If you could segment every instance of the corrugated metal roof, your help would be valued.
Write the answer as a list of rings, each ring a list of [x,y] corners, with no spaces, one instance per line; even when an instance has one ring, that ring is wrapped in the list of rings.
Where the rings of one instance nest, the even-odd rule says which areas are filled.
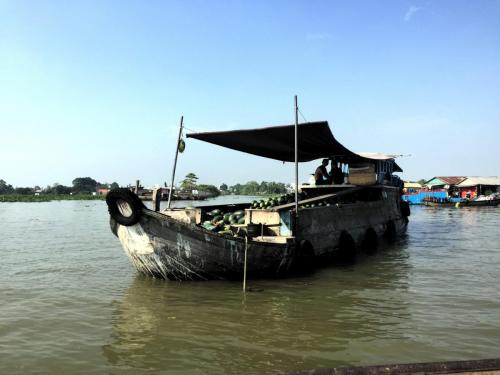
[[[463,181],[456,186],[461,187],[467,187],[481,185],[487,185],[500,186],[500,177],[498,176],[491,176],[489,177],[468,177]]]
[[[382,160],[396,159],[396,158],[401,155],[387,154],[379,152],[357,152],[357,154],[362,156],[363,157],[371,159]]]
[[[436,176],[426,182],[426,185],[456,185],[465,180],[467,178],[463,176]],[[435,180],[439,180],[445,184],[441,184],[440,182],[436,181],[435,183],[429,184],[431,182]]]
[[[441,180],[446,182],[447,184],[452,185],[456,185],[466,179],[466,177],[462,176],[449,176],[445,177],[437,177]]]
[[[429,186],[440,185],[445,185],[446,183],[435,177],[425,182],[425,185]]]
[[[394,172],[401,172],[403,171],[399,165],[395,162],[395,159],[402,155],[387,154],[379,152],[358,152],[356,153],[364,158],[365,158],[373,160],[394,160]]]

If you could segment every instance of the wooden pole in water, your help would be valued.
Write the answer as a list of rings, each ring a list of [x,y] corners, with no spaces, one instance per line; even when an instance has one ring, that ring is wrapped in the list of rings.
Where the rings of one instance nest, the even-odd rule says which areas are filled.
[[[245,244],[244,261],[244,265],[243,284],[243,291],[245,294],[246,290],[246,286],[247,270],[247,256],[248,242],[248,238],[249,237],[245,236]]]
[[[169,209],[171,205],[171,200],[172,192],[174,184],[175,174],[177,161],[179,149],[179,143],[181,139],[182,132],[183,126],[183,116],[181,116],[180,124],[180,128],[178,138],[176,145],[176,150],[172,175],[171,183],[169,191],[167,208],[168,207]]]
[[[295,152],[295,215],[297,218],[298,214],[298,161],[298,104],[297,95],[295,95],[295,146],[294,144]]]

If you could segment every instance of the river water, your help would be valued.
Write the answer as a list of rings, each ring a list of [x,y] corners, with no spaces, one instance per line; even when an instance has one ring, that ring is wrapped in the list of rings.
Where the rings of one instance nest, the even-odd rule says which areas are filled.
[[[330,267],[300,278],[250,281],[251,292],[243,296],[240,282],[167,282],[138,275],[109,229],[107,207],[103,201],[64,201],[44,203],[0,203],[0,373],[9,373],[216,374],[246,374],[325,367],[489,358],[499,356],[500,342],[500,208],[439,209],[414,206],[407,234],[393,245],[370,256],[362,256],[355,265]]]

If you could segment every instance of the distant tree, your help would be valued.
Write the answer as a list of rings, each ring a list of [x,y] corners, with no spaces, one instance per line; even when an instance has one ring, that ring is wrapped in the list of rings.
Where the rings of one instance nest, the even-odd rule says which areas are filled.
[[[35,191],[37,191],[41,190],[40,186],[36,185],[34,188]]]
[[[43,189],[43,192],[47,194],[56,194],[56,190],[55,190],[58,185],[61,185],[57,182],[56,182],[51,185],[47,185],[46,188]]]
[[[52,187],[52,193],[57,194],[70,194],[72,190],[72,187],[71,187],[58,184],[56,186]]]
[[[25,195],[30,195],[34,194],[34,189],[30,187],[16,187],[14,191],[16,194]]]
[[[270,182],[262,181],[260,184],[255,181],[249,181],[243,185],[239,184],[229,187],[229,191],[234,194],[249,195],[254,195],[277,194],[283,194],[287,193],[287,189],[289,186],[283,183],[279,182]]]
[[[258,191],[263,194],[264,194],[268,193],[269,187],[267,182],[263,181],[262,181],[259,186],[259,187]]]
[[[110,189],[117,189],[119,188],[119,184],[115,182],[114,182],[110,184]]]
[[[424,185],[427,180],[423,179],[421,179],[416,182],[422,185]]]
[[[230,192],[237,195],[240,194],[241,194],[242,185],[238,183],[230,187],[229,188]]]
[[[266,193],[269,194],[283,194],[287,192],[287,189],[285,184],[284,183],[276,182],[270,182],[268,183],[267,184],[267,189]]]
[[[221,190],[219,191],[226,192],[228,191],[228,187],[227,184],[223,183],[222,183],[219,188]]]
[[[89,177],[77,177],[79,178],[75,178],[72,182],[73,186],[72,191],[77,192],[95,192],[98,184],[98,182],[93,179]]]
[[[14,189],[12,185],[8,184],[2,179],[0,179],[0,194],[12,194],[14,191]]]
[[[240,193],[244,195],[254,195],[258,193],[259,191],[260,185],[255,181],[249,181],[243,186]]]
[[[71,187],[62,185],[56,182],[57,183],[52,184],[52,186],[47,186],[47,187],[43,189],[43,193],[48,194],[70,194],[72,190],[72,188]]]
[[[184,177],[186,178],[182,181],[180,186],[182,190],[192,190],[196,188],[196,183],[198,179],[198,177],[193,173],[189,173]]]
[[[219,196],[221,192],[217,188],[216,186],[212,185],[211,185],[200,184],[196,186],[197,190],[205,192],[207,192],[213,197]]]

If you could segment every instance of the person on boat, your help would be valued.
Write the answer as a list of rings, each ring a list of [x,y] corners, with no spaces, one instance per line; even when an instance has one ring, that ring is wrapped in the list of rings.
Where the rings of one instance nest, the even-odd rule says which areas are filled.
[[[344,175],[342,171],[339,167],[337,163],[332,160],[331,167],[331,171],[330,173],[333,184],[337,185],[342,184],[343,184],[344,180]]]
[[[326,168],[329,162],[329,160],[327,159],[323,159],[321,165],[317,167],[315,172],[314,174],[315,184],[318,185],[322,185],[329,184],[331,181],[331,177],[328,172]]]

